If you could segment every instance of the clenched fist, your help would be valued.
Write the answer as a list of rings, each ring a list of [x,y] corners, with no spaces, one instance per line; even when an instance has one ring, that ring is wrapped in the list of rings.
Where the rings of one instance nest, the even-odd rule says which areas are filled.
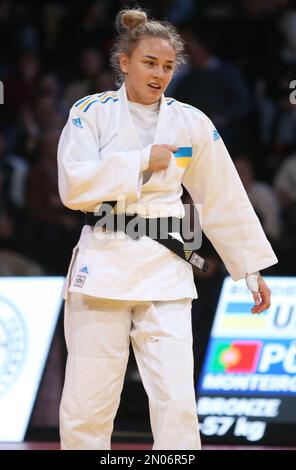
[[[179,148],[171,145],[164,144],[162,145],[153,145],[151,149],[149,164],[148,171],[153,172],[159,172],[168,168],[172,154],[172,152],[176,152]]]

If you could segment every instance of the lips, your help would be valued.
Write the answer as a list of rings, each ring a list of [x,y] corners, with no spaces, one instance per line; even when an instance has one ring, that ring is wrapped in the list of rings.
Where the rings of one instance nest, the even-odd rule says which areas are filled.
[[[161,89],[160,85],[156,84],[149,84],[148,86],[153,89],[156,90],[160,90]]]

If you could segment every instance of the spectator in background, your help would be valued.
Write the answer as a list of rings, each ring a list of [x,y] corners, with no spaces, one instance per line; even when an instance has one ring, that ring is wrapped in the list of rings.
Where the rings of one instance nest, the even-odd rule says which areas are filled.
[[[291,103],[290,98],[290,82],[293,76],[288,74],[285,78],[283,69],[278,71],[278,75],[276,78],[273,89],[267,91],[266,95],[260,102],[259,107],[261,134],[262,140],[273,155],[273,165],[275,169],[278,163],[291,153],[291,149],[296,145],[296,106]]]
[[[293,6],[292,4],[283,15],[280,21],[279,26],[284,35],[285,41],[284,47],[282,48],[281,53],[282,58],[288,63],[292,63],[295,67],[296,63],[296,7],[295,2]]]
[[[20,157],[6,151],[6,141],[4,135],[0,133],[0,276],[5,276],[40,275],[44,274],[42,268],[27,257],[19,253],[25,248],[24,243],[24,216],[23,212],[24,206],[24,193],[26,177],[28,169],[28,164]]]
[[[212,54],[208,41],[204,36],[200,35],[192,38],[188,41],[188,46],[191,62],[191,66],[186,75],[179,80],[175,90],[175,97],[179,100],[190,104],[196,107],[209,116],[218,128],[227,144],[233,147],[236,143],[238,146],[245,132],[246,119],[250,109],[250,98],[247,87],[239,71],[233,66],[221,60]]]
[[[289,255],[289,249],[291,254],[296,250],[296,239],[295,235],[296,231],[296,152],[283,162],[275,176],[275,186],[282,205],[282,217],[284,225],[283,248],[287,257],[287,263],[290,267],[290,272],[293,273],[294,269],[293,256]]]
[[[22,237],[19,236],[18,231],[22,229],[21,224],[23,219],[24,199],[24,192],[26,176],[28,171],[28,165],[22,158],[7,151],[7,143],[4,134],[0,132],[0,240],[2,248],[17,249],[22,249]]]
[[[29,51],[27,52],[23,52],[19,59],[17,69],[16,71],[12,71],[6,78],[5,83],[5,95],[6,117],[6,121],[13,122],[18,116],[22,109],[30,106],[34,99],[41,67],[40,61],[38,57],[35,53]]]
[[[62,1],[56,2],[49,1],[45,3],[39,15],[39,20],[41,23],[41,38],[39,45],[41,54],[43,54],[46,58],[46,67],[60,67],[64,64],[65,59],[61,45],[66,27],[66,23],[65,23],[68,11],[67,6]]]
[[[78,101],[79,97],[89,95],[95,92],[99,92],[97,86],[97,82],[100,76],[103,72],[103,60],[101,54],[95,48],[87,47],[82,50],[80,57],[80,77],[73,81],[67,86],[63,100],[68,109],[77,99]]]
[[[12,172],[12,168],[6,160],[5,155],[5,145],[4,136],[0,134],[0,237],[1,245],[5,244],[4,246],[11,241],[14,235],[15,229],[13,220],[10,211],[12,204],[10,197],[10,189]]]
[[[36,84],[34,96],[31,102],[23,106],[19,111],[17,125],[15,126],[13,138],[18,151],[29,163],[34,163],[36,156],[38,143],[41,135],[48,130],[55,129],[61,129],[65,120],[65,110],[61,101],[61,86],[57,75],[53,73],[49,73],[40,77]]]
[[[275,241],[279,240],[281,233],[280,206],[277,195],[272,187],[266,183],[255,179],[252,163],[247,156],[242,155],[234,159],[235,166],[249,198],[256,213],[260,220],[265,232],[271,241]]]
[[[28,176],[26,196],[26,207],[29,218],[28,223],[28,239],[35,241],[28,249],[31,257],[44,266],[48,273],[57,274],[65,274],[70,255],[72,245],[76,242],[81,225],[79,214],[68,211],[61,203],[58,193],[56,155],[59,134],[59,130],[48,130],[42,134],[38,144],[38,157],[35,163],[34,163]]]
[[[4,250],[0,249],[0,276],[41,276],[45,274],[44,270],[39,264],[20,254],[9,250]]]
[[[279,254],[281,274],[295,276],[295,271],[296,235],[296,152],[283,162],[276,174],[274,184],[281,202],[282,208],[281,212],[283,224],[283,231],[282,238],[278,252]]]
[[[296,152],[284,161],[277,172],[275,176],[275,187],[278,192],[281,202],[284,207],[287,207],[291,204],[296,201]]]

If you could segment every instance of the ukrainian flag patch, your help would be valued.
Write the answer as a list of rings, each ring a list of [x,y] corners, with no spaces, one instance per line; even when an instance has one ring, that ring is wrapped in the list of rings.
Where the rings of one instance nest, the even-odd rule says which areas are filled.
[[[186,168],[190,162],[192,157],[192,147],[179,147],[177,152],[174,152],[174,157],[176,158],[176,162],[178,166],[182,168]]]

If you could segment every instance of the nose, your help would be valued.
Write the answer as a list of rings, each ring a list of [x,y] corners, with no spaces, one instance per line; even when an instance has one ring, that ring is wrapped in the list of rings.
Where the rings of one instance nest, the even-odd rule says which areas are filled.
[[[163,68],[160,66],[156,67],[155,67],[153,71],[153,76],[158,78],[162,78],[164,74]]]

